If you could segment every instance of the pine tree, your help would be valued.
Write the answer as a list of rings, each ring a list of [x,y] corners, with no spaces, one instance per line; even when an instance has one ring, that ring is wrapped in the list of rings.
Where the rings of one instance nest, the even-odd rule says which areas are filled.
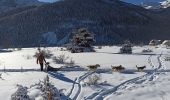
[[[77,52],[85,52],[94,51],[92,47],[92,45],[95,41],[94,37],[94,33],[93,35],[92,33],[88,31],[89,30],[85,28],[81,28],[72,33],[74,34],[74,35],[72,39],[71,40],[71,47],[69,47],[69,50],[72,50],[70,51],[74,53]]]
[[[125,42],[122,47],[121,49],[120,47],[120,53],[124,53],[131,54],[132,52],[132,43],[131,45],[130,41],[125,41]]]

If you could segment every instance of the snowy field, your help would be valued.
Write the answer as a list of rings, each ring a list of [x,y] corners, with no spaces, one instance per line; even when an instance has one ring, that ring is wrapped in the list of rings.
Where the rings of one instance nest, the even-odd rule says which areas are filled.
[[[57,57],[62,54],[69,57],[65,62],[69,62],[71,59],[75,61],[75,65],[80,67],[71,68],[67,70],[55,72],[47,72],[49,73],[39,71],[39,65],[36,64],[36,57],[34,57],[35,53],[37,52],[37,48],[24,48],[21,50],[11,50],[13,52],[6,52],[10,50],[2,50],[4,52],[0,52],[0,100],[11,100],[11,95],[15,93],[18,89],[18,85],[21,85],[27,88],[27,96],[32,100],[43,100],[43,91],[38,87],[41,85],[35,85],[40,83],[48,75],[51,83],[62,93],[61,100],[124,100],[169,100],[170,94],[170,86],[169,88],[170,80],[170,61],[165,61],[165,57],[170,57],[170,50],[162,46],[156,47],[147,46],[139,47],[133,47],[133,54],[118,54],[120,47],[114,46],[110,47],[106,46],[101,49],[96,48],[96,52],[88,53],[71,53],[67,51],[61,51],[61,48],[55,47],[41,48],[49,51],[51,55],[47,60],[52,67],[58,68],[62,66],[67,66],[64,64],[57,64],[53,58]],[[111,65],[115,66],[122,65],[126,69],[121,72],[112,72]],[[95,64],[100,64],[99,69],[95,72],[89,70],[86,66]],[[146,65],[146,69],[142,72],[138,72],[135,65],[142,66]],[[142,49],[148,49],[149,47],[153,52],[146,53],[142,53]],[[99,78],[95,84],[94,84],[89,80],[95,77]]]

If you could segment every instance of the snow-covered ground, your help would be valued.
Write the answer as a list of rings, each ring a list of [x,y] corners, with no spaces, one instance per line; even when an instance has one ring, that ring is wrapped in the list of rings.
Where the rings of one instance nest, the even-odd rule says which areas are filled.
[[[114,100],[131,100],[168,100],[170,96],[170,86],[169,88],[170,80],[170,71],[169,67],[170,65],[170,61],[165,61],[164,58],[170,56],[170,51],[162,46],[157,47],[157,48],[149,46],[138,47],[138,46],[133,47],[133,54],[118,54],[120,47],[114,46],[110,47],[106,46],[101,49],[96,48],[96,52],[88,53],[71,53],[67,51],[61,51],[61,48],[57,47],[42,48],[46,50],[49,50],[53,57],[46,59],[51,66],[57,68],[65,65],[62,64],[55,64],[57,63],[51,59],[62,54],[69,56],[68,63],[70,59],[74,60],[76,65],[80,66],[81,70],[75,69],[77,68],[72,68],[72,71],[66,70],[68,71],[48,72],[49,73],[39,71],[39,65],[36,64],[36,58],[32,56],[34,56],[37,51],[37,48],[24,48],[21,50],[12,50],[12,52],[4,52],[6,51],[0,53],[0,91],[0,100],[10,100],[12,95],[17,91],[17,84],[27,87],[28,92],[27,95],[32,99],[38,100],[42,100],[42,92],[39,88],[31,87],[34,85],[44,80],[44,78],[49,74],[50,81],[58,90],[62,90],[64,96],[61,96],[62,100],[68,99],[75,100]],[[111,65],[121,65],[125,67],[125,71],[121,72],[112,72]],[[89,71],[86,66],[89,65],[93,65],[95,64],[100,64],[101,66],[97,72]],[[138,72],[135,65],[142,66],[146,65],[146,69],[142,72]],[[93,76],[97,76],[100,79],[94,84],[90,83],[90,78],[93,78]],[[149,48],[154,52],[146,53],[142,53],[143,48],[144,50]]]

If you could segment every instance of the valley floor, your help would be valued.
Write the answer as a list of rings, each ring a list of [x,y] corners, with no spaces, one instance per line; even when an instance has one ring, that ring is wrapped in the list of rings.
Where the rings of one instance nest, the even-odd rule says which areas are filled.
[[[14,50],[11,52],[0,52],[0,75],[1,73],[0,82],[0,100],[10,100],[12,94],[16,92],[17,88],[17,84],[28,87],[28,95],[31,100],[42,100],[42,95],[40,90],[36,88],[32,88],[31,86],[38,83],[43,80],[48,75],[52,84],[57,88],[62,91],[64,96],[60,98],[64,100],[66,99],[75,100],[114,100],[131,100],[168,100],[170,96],[170,86],[169,88],[170,80],[170,61],[165,61],[165,58],[170,56],[170,50],[162,46],[157,47],[157,48],[149,46],[137,47],[133,47],[133,54],[118,54],[120,47],[114,46],[110,47],[106,46],[101,49],[96,48],[96,52],[90,53],[71,53],[67,51],[61,51],[61,48],[55,47],[44,48],[45,50],[49,50],[51,54],[53,54],[51,58],[47,59],[51,66],[58,68],[59,67],[64,66],[64,64],[57,64],[52,58],[56,57],[62,54],[69,56],[68,62],[70,59],[74,60],[76,65],[81,67],[71,68],[65,71],[51,72],[39,72],[39,65],[36,64],[36,58],[32,56],[37,52],[37,48],[24,48],[20,51]],[[125,71],[119,72],[113,72],[111,69],[111,65],[121,65],[125,67]],[[95,72],[93,71],[89,71],[86,66],[95,64],[101,64],[100,68]],[[90,76],[97,75],[100,79],[94,84],[90,84]],[[146,65],[146,69],[142,72],[138,72],[135,66],[137,65],[140,66]],[[142,49],[148,49],[149,48],[154,52],[148,53],[142,53]]]

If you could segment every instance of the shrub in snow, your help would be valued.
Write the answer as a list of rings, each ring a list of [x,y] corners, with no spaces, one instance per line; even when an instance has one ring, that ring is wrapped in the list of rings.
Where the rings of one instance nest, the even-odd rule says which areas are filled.
[[[49,82],[49,79],[48,74],[44,80],[44,83],[42,88],[44,88],[45,92],[44,90],[42,95],[45,100],[60,100],[60,94],[57,88]]]
[[[62,54],[56,57],[53,57],[53,61],[57,63],[58,64],[65,64],[67,62],[65,61],[69,59],[69,56],[64,55],[66,54]]]
[[[39,52],[34,52],[36,53],[32,56],[34,57],[38,57],[39,56]]]
[[[86,84],[89,85],[97,85],[101,79],[100,75],[98,74],[93,74],[89,76],[87,81]]]
[[[69,62],[65,64],[68,66],[74,66],[75,65],[75,61],[71,58]]]
[[[60,100],[60,92],[55,86],[50,83],[48,75],[44,78],[44,81],[41,81],[37,84],[31,86],[31,88],[35,88],[35,87],[41,91],[41,96],[43,99],[44,100]]]
[[[62,48],[61,47],[60,51],[66,51],[66,49]]]
[[[21,48],[17,48],[17,51],[21,51],[23,49]]]
[[[42,52],[45,58],[51,58],[53,55],[50,50],[44,50],[40,51]]]
[[[33,58],[29,55],[27,55],[26,58],[28,60]]]
[[[165,61],[170,61],[170,57],[165,57]]]
[[[28,60],[32,59],[32,56],[30,55],[25,55],[27,56],[23,55],[24,58]]]
[[[51,58],[53,55],[50,50],[43,50],[41,51],[40,49],[38,53],[37,51],[34,55],[34,57],[38,57],[40,52],[43,53],[44,57],[47,58]]]
[[[4,65],[4,70],[2,71],[6,72],[6,67]]]
[[[142,50],[143,53],[152,52],[154,52],[150,49],[146,49]]]
[[[27,95],[28,91],[26,90],[29,88],[25,87],[21,86],[23,85],[17,85],[18,89],[17,90],[14,94],[11,95],[11,100],[30,100],[29,96]]]
[[[0,79],[2,79],[2,72],[0,75]]]
[[[98,49],[102,49],[102,46],[98,46]]]

